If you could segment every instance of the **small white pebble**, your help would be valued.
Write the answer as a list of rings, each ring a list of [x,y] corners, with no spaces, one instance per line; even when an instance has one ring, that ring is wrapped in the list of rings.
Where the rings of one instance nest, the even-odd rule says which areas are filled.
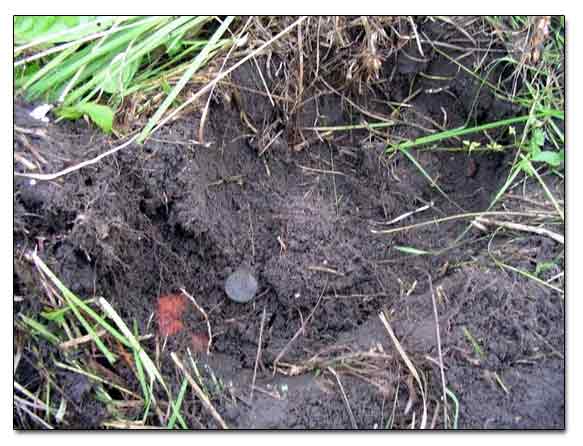
[[[46,116],[46,115],[53,107],[53,105],[48,104],[44,104],[37,107],[28,114],[34,119],[47,123],[49,122],[49,120]]]

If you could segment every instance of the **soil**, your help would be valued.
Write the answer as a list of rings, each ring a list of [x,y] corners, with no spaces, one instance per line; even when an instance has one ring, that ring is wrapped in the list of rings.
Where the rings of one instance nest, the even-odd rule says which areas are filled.
[[[157,333],[155,313],[158,297],[186,290],[208,314],[212,330],[211,354],[195,353],[216,408],[231,428],[294,429],[407,428],[421,416],[421,399],[407,369],[378,314],[384,311],[396,336],[426,383],[430,424],[443,427],[443,403],[431,289],[436,297],[446,382],[459,401],[459,429],[564,429],[564,300],[560,294],[494,264],[487,250],[512,257],[514,266],[533,271],[537,264],[562,257],[563,247],[542,236],[517,237],[516,233],[500,232],[493,241],[475,228],[467,230],[461,244],[455,241],[468,228],[466,220],[454,220],[388,235],[371,232],[455,214],[486,209],[506,178],[513,153],[460,153],[421,150],[410,152],[450,198],[446,199],[403,154],[386,157],[383,145],[367,139],[369,131],[353,130],[322,141],[304,129],[309,144],[295,151],[298,140],[277,104],[273,107],[254,64],[241,66],[231,77],[240,94],[238,104],[216,91],[205,128],[205,145],[197,142],[201,111],[191,112],[163,128],[143,145],[132,145],[98,163],[50,182],[14,178],[14,294],[23,298],[13,310],[33,316],[43,307],[43,288],[24,254],[34,248],[57,276],[80,297],[104,296],[126,321],[137,324],[140,333]],[[440,123],[447,116],[447,127],[486,122],[517,115],[515,109],[496,98],[448,60],[434,53],[423,65],[401,54],[382,69],[394,73],[390,86],[378,86],[392,101],[404,100],[414,76],[423,70],[428,75],[417,82],[422,91],[411,103],[416,112],[404,109],[402,119],[429,127],[422,115]],[[96,132],[87,122],[48,124],[41,135],[16,134],[15,151],[25,151],[30,144],[45,160],[44,170],[51,173],[101,153],[118,143]],[[298,114],[299,126],[357,124],[361,118],[338,94],[314,94]],[[175,351],[185,359],[194,333],[206,333],[207,323],[192,304],[183,316],[184,330],[169,338],[159,360],[175,395],[181,383],[168,353]],[[78,411],[78,428],[98,427],[107,417],[106,409],[91,399],[91,385],[72,374],[60,373],[56,379]],[[240,305],[226,298],[224,280],[241,266],[250,269],[260,284],[256,299]],[[193,394],[183,402],[188,424],[195,429],[219,427]],[[271,145],[267,147],[242,119],[241,109],[260,134],[272,124]],[[415,256],[396,250],[401,245],[430,251],[453,247],[437,255]],[[425,133],[417,127],[396,125],[391,134],[411,138]],[[133,373],[122,364],[114,372],[140,389]],[[391,226],[385,223],[430,203],[434,205]],[[38,379],[25,365],[16,375],[25,384]],[[447,88],[455,94],[432,92],[444,84],[437,77],[452,76]],[[373,97],[362,96],[368,110],[383,107]],[[24,113],[16,113],[16,125],[30,129]],[[143,342],[149,353],[157,350],[154,338]],[[254,387],[253,380],[260,335],[262,340]],[[552,190],[564,198],[563,186],[557,181]],[[483,350],[476,353],[468,333]],[[17,101],[17,111],[31,106]],[[455,406],[448,400],[450,417]]]

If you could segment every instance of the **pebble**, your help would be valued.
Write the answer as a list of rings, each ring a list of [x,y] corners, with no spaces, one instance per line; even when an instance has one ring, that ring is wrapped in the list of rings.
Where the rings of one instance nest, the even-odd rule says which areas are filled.
[[[225,290],[229,298],[233,301],[239,303],[247,303],[253,299],[258,289],[258,283],[255,277],[247,269],[241,268],[229,275],[225,283]]]

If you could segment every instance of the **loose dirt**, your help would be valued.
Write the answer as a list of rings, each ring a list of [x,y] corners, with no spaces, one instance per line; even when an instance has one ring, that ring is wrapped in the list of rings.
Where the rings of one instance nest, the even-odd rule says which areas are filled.
[[[83,297],[104,296],[128,323],[136,323],[140,333],[159,333],[155,314],[159,297],[186,290],[207,313],[213,333],[210,356],[197,347],[195,355],[218,412],[232,428],[326,429],[408,427],[421,413],[421,397],[378,315],[385,310],[397,338],[423,377],[428,398],[429,424],[443,427],[443,403],[429,274],[436,298],[447,386],[458,400],[460,429],[564,428],[564,302],[562,296],[522,276],[497,267],[487,252],[510,252],[507,243],[513,234],[501,233],[494,240],[472,227],[458,244],[458,238],[468,227],[468,220],[454,220],[388,235],[371,232],[487,208],[506,178],[513,153],[474,154],[419,150],[410,152],[449,197],[445,198],[407,157],[400,154],[387,158],[382,144],[367,140],[368,130],[352,130],[320,141],[314,131],[302,130],[309,143],[297,151],[298,136],[282,118],[281,108],[272,106],[253,63],[236,71],[231,82],[238,87],[238,103],[227,101],[228,95],[215,94],[205,129],[205,145],[196,143],[201,112],[190,113],[162,129],[143,145],[133,145],[99,163],[53,181],[14,180],[14,294],[23,297],[13,311],[35,316],[42,307],[43,288],[23,253],[34,249],[69,289]],[[422,64],[401,54],[386,70],[395,70],[390,84],[380,86],[389,100],[404,100],[413,76],[423,70],[427,75],[416,84],[421,90],[400,118],[421,126],[430,126],[424,116],[452,128],[467,122],[488,122],[515,115],[514,108],[499,100],[448,60],[435,53]],[[101,153],[116,144],[82,122],[49,124],[42,137],[16,133],[15,151],[26,151],[29,144],[45,159],[44,170],[51,173]],[[333,92],[319,95],[309,91],[294,128],[355,123],[363,117],[347,111],[344,99]],[[161,356],[162,370],[176,393],[182,383],[168,354],[172,350],[187,358],[186,347],[193,349],[193,333],[207,333],[207,323],[195,306],[188,303],[180,333],[169,337]],[[62,372],[59,383],[79,412],[79,427],[97,427],[108,415],[91,397],[91,384]],[[513,244],[514,265],[532,271],[537,264],[561,257],[562,247],[545,237],[529,235]],[[242,266],[252,271],[260,284],[256,299],[241,305],[228,299],[223,288],[227,276]],[[183,404],[192,428],[218,427],[193,394]],[[415,256],[396,250],[399,245],[431,251],[452,247],[439,255]],[[424,133],[419,127],[396,125],[393,134],[413,138]],[[124,364],[112,371],[139,389],[135,376]],[[23,383],[37,381],[33,369],[24,367],[16,373]],[[253,391],[252,385],[263,311],[262,345]],[[385,223],[427,205],[426,209],[391,225]],[[364,100],[370,111],[383,106],[372,97]],[[156,344],[152,338],[143,344],[152,353]],[[268,127],[270,146],[259,137]],[[434,91],[445,86],[455,95]],[[561,183],[552,189],[563,198]],[[448,399],[450,418],[456,406]],[[467,334],[481,347],[481,356]],[[255,136],[246,121],[259,131]],[[17,110],[30,105],[17,102]]]

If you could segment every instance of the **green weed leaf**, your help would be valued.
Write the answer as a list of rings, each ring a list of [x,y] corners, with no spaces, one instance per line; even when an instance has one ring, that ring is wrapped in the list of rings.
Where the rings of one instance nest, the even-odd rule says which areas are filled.
[[[55,112],[62,118],[74,120],[83,116],[87,116],[106,133],[112,132],[114,112],[110,107],[92,102],[87,102],[68,107],[62,107]]]
[[[564,162],[564,150],[559,151],[541,151],[539,152],[531,158],[531,161],[536,162],[542,162],[546,163],[551,166],[556,168],[561,166],[561,163]]]
[[[543,145],[545,141],[545,135],[543,130],[537,127],[532,133],[531,138],[529,142],[529,152],[533,157],[539,154]]]
[[[29,43],[39,39],[45,44],[61,43],[73,41],[110,27],[115,19],[114,17],[82,16],[14,16],[14,37],[16,46]]]
[[[527,174],[527,175],[532,176],[534,175],[533,168],[533,167],[530,161],[526,158],[519,161],[516,165],[516,169],[521,170]]]
[[[537,263],[536,268],[534,274],[534,276],[539,277],[546,271],[550,270],[556,266],[556,262],[549,261],[545,262]]]

